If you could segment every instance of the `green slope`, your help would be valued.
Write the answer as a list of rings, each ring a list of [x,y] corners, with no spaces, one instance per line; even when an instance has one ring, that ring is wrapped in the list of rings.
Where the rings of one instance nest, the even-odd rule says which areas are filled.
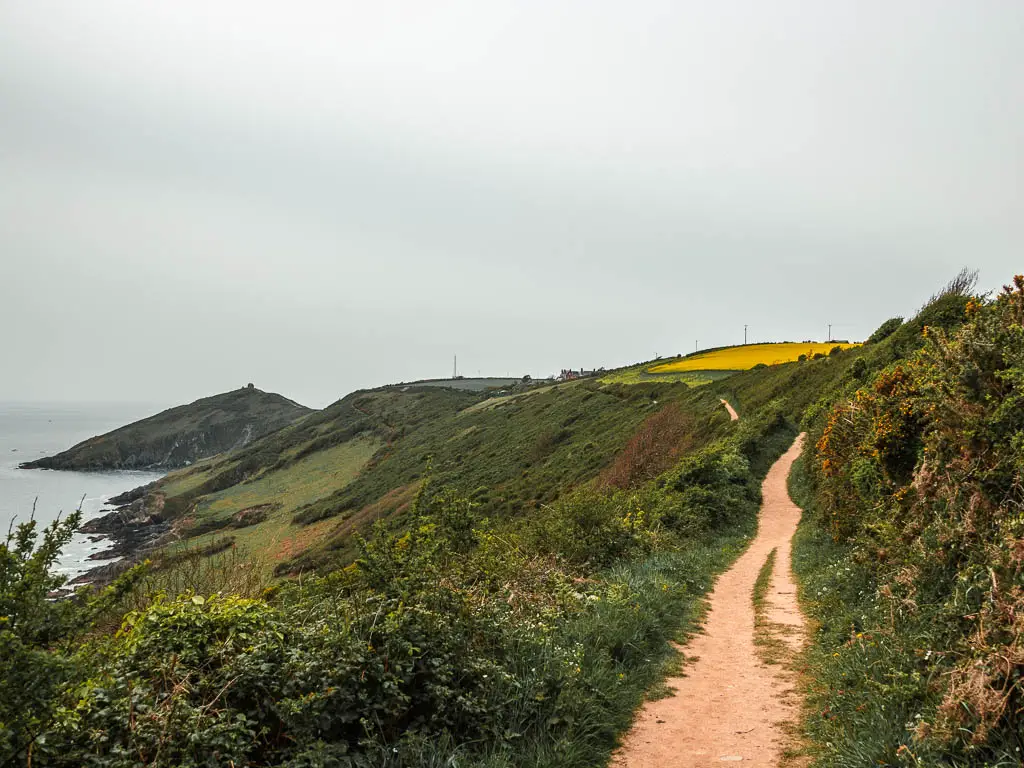
[[[264,392],[251,386],[201,399],[189,404],[176,407],[82,442],[61,453],[23,464],[22,468],[35,468],[69,470],[168,469],[185,466],[207,457],[241,447],[310,413],[309,409],[277,394]]]
[[[260,528],[274,527],[275,536],[303,542],[275,563],[280,573],[347,562],[353,554],[353,533],[382,518],[399,527],[419,483],[428,470],[436,483],[453,485],[468,492],[482,515],[498,520],[511,518],[550,504],[570,488],[592,480],[608,467],[642,422],[669,405],[681,413],[675,436],[689,445],[704,444],[726,426],[728,419],[715,400],[679,384],[624,386],[587,381],[545,387],[502,398],[490,398],[485,394],[435,388],[397,387],[358,392],[231,455],[170,475],[152,493],[162,499],[164,515],[188,521],[181,529],[195,546],[205,546],[216,536],[234,532],[231,514],[248,505],[276,504],[268,520],[257,523],[247,537],[264,540],[271,536]],[[351,462],[356,455],[363,460],[356,473],[340,472],[329,483],[322,480],[338,461]],[[285,501],[262,489],[288,485],[292,489]],[[300,534],[299,528],[316,525],[316,534]]]
[[[379,519],[398,529],[427,470],[438,485],[452,485],[470,497],[481,515],[495,521],[511,519],[551,504],[572,488],[591,482],[610,466],[644,421],[669,404],[684,415],[678,439],[688,450],[697,448],[724,434],[728,418],[717,399],[727,397],[742,413],[773,412],[795,423],[919,344],[923,325],[941,325],[962,314],[962,299],[942,300],[883,341],[821,359],[777,365],[705,381],[697,388],[680,381],[589,380],[537,386],[504,396],[434,387],[397,386],[357,392],[238,451],[168,476],[152,493],[161,500],[165,516],[186,521],[179,528],[190,546],[203,547],[228,534],[249,553],[249,542],[276,542],[269,562],[279,574],[343,565],[355,557],[355,535]],[[266,516],[239,533],[231,515],[245,507],[274,504]],[[285,501],[262,489],[286,484],[294,488]],[[345,471],[331,472],[337,462]]]

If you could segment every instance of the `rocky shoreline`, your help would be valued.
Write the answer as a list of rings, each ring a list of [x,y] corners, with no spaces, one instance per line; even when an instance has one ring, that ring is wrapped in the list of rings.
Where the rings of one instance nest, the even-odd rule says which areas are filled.
[[[92,568],[70,580],[69,585],[93,584],[105,585],[141,560],[145,554],[169,542],[175,535],[170,522],[162,516],[163,498],[159,495],[150,495],[150,491],[157,485],[153,482],[130,490],[110,499],[108,503],[118,506],[105,514],[87,521],[79,529],[79,533],[88,534],[93,541],[104,539],[112,541],[112,546],[90,555],[87,559],[101,561],[114,560]]]

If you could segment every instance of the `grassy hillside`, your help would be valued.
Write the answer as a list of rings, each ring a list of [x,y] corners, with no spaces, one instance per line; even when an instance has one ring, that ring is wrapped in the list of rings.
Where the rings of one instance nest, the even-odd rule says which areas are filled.
[[[591,766],[603,764],[647,691],[675,660],[670,644],[691,632],[714,576],[740,552],[754,529],[763,475],[802,425],[813,433],[793,490],[808,509],[795,551],[805,602],[819,626],[807,658],[812,707],[806,726],[814,758],[822,765],[1012,765],[1020,745],[1020,539],[1024,291],[1023,280],[991,304],[952,290],[910,320],[887,322],[864,347],[748,371],[705,384],[574,382],[501,395],[402,386],[357,393],[239,450],[168,476],[151,499],[187,538],[160,569],[135,569],[105,592],[56,603],[45,598],[57,582],[46,570],[77,521],[53,525],[39,548],[30,522],[0,552],[1,640],[0,756],[38,765],[200,765],[210,763],[267,766]],[[288,578],[243,578],[262,557]],[[742,418],[730,423],[718,397],[734,402]]]
[[[600,380],[605,383],[635,384],[661,382],[665,383],[680,382],[692,387],[700,386],[725,377],[732,375],[734,371],[689,370],[678,372],[652,373],[649,369],[653,366],[649,362],[638,365],[611,371],[603,375]]]
[[[468,494],[482,515],[497,520],[518,516],[553,502],[568,489],[594,479],[609,466],[644,420],[671,406],[679,414],[677,434],[679,445],[701,445],[727,422],[727,416],[712,398],[697,396],[684,385],[606,386],[592,380],[539,388],[499,399],[465,391],[401,386],[357,393],[226,458],[173,474],[152,492],[161,499],[165,515],[181,519],[190,546],[205,547],[224,534],[235,536],[239,545],[281,538],[301,543],[277,550],[272,562],[279,574],[351,560],[355,553],[353,533],[382,518],[399,527],[426,472],[438,483],[457,487]],[[235,531],[234,514],[256,504],[272,504],[242,535]],[[344,453],[347,471],[326,478],[323,467],[332,465],[331,451]],[[288,486],[287,498],[264,492],[266,488]],[[317,536],[302,533],[301,528],[317,524]]]
[[[24,464],[24,468],[79,470],[140,469],[167,469],[185,466],[201,459],[241,447],[310,413],[309,409],[277,394],[264,392],[250,386],[176,407],[82,442],[63,452]]]
[[[96,625],[91,641],[63,641],[70,655],[34,655],[23,640],[17,680],[47,680],[12,697],[20,706],[0,712],[10,752],[25,748],[22,734],[46,732],[34,764],[197,764],[207,756],[252,765],[364,765],[590,766],[603,763],[646,692],[675,656],[668,642],[691,631],[714,574],[735,558],[754,529],[761,477],[797,431],[772,402],[731,423],[713,385],[694,389],[681,384],[604,384],[591,379],[499,397],[441,389],[389,388],[354,394],[244,448],[170,475],[152,495],[187,538],[156,572],[131,572],[97,599],[78,602],[87,615],[50,617],[50,638]],[[303,577],[267,589],[267,578],[251,578],[253,563],[269,558],[282,574],[303,571]],[[130,715],[140,707],[153,714],[144,721]],[[819,368],[839,377],[840,365]]]

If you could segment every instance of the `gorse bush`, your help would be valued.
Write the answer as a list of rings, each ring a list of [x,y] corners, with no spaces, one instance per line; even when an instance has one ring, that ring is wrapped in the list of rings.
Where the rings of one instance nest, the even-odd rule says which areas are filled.
[[[869,761],[893,764],[910,755],[926,764],[1017,765],[1024,745],[1024,636],[1020,617],[1024,615],[1024,289],[1024,278],[1019,277],[992,301],[947,294],[938,301],[960,300],[962,314],[952,329],[928,325],[921,330],[921,350],[879,372],[869,384],[837,404],[824,418],[807,471],[806,494],[819,532],[827,533],[829,543],[806,531],[806,588],[825,622],[819,647],[834,654],[817,660],[826,675],[842,670],[844,701],[831,692],[819,696],[831,716],[818,725],[822,741],[835,745],[830,760],[847,765],[857,749],[874,748]],[[839,732],[863,732],[866,717],[880,718],[881,707],[896,723],[872,733],[858,748]],[[827,594],[844,594],[843,605],[828,602]]]

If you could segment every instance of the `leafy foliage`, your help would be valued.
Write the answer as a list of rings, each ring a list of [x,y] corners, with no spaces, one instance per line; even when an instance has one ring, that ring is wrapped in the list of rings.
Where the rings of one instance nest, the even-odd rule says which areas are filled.
[[[333,765],[337,766],[458,764],[590,766],[604,761],[669,651],[667,641],[692,624],[714,572],[726,565],[752,533],[762,473],[791,438],[793,429],[774,417],[733,425],[721,419],[717,398],[706,399],[719,438],[625,491],[590,484],[521,516],[488,521],[485,507],[428,472],[400,528],[380,522],[359,544],[354,563],[328,575],[276,586],[252,597],[192,591],[124,599],[124,586],[116,605],[137,604],[118,624],[118,631],[72,636],[69,625],[112,612],[113,598],[94,610],[86,599],[45,603],[46,576],[32,604],[62,615],[60,632],[26,635],[25,648],[51,667],[51,684],[39,691],[31,764],[67,766]],[[52,555],[41,554],[35,571],[45,574]],[[59,550],[61,532],[40,551]],[[134,583],[135,590],[154,583],[149,576]],[[8,699],[18,706],[29,700],[20,694]]]
[[[830,715],[819,726],[820,740],[833,745],[829,761],[844,765],[854,758],[894,765],[909,755],[925,764],[1018,765],[1024,705],[1024,635],[1019,618],[1024,614],[1024,517],[1024,278],[1018,277],[992,302],[948,293],[937,300],[940,318],[955,299],[964,313],[952,327],[923,326],[921,350],[886,367],[872,381],[829,411],[818,429],[815,450],[806,468],[805,496],[814,513],[816,532],[804,532],[805,585],[823,622],[818,666],[844,696],[819,691],[819,700]],[[842,733],[872,733],[857,745]]]
[[[66,661],[61,655],[49,653],[50,646],[64,639],[73,628],[76,611],[71,603],[53,603],[47,600],[49,593],[63,585],[63,580],[49,570],[81,520],[79,513],[53,523],[44,530],[42,543],[37,547],[37,522],[33,519],[18,526],[16,531],[9,532],[6,541],[0,548],[0,692],[0,754],[25,754],[52,717],[55,691],[66,674]]]
[[[884,340],[890,336],[903,325],[904,317],[893,317],[882,323],[868,338],[865,342],[865,345],[876,344]]]
[[[43,530],[41,542],[37,524],[33,518],[10,531],[0,547],[0,757],[4,761],[19,756],[30,762],[33,749],[42,749],[46,734],[61,712],[59,694],[63,686],[80,671],[71,650],[83,634],[130,590],[144,569],[140,566],[127,572],[106,590],[93,594],[79,593],[74,600],[52,600],[50,594],[64,586],[65,579],[51,571],[63,547],[68,543],[81,521],[81,513],[76,511],[62,520],[58,518]]]

